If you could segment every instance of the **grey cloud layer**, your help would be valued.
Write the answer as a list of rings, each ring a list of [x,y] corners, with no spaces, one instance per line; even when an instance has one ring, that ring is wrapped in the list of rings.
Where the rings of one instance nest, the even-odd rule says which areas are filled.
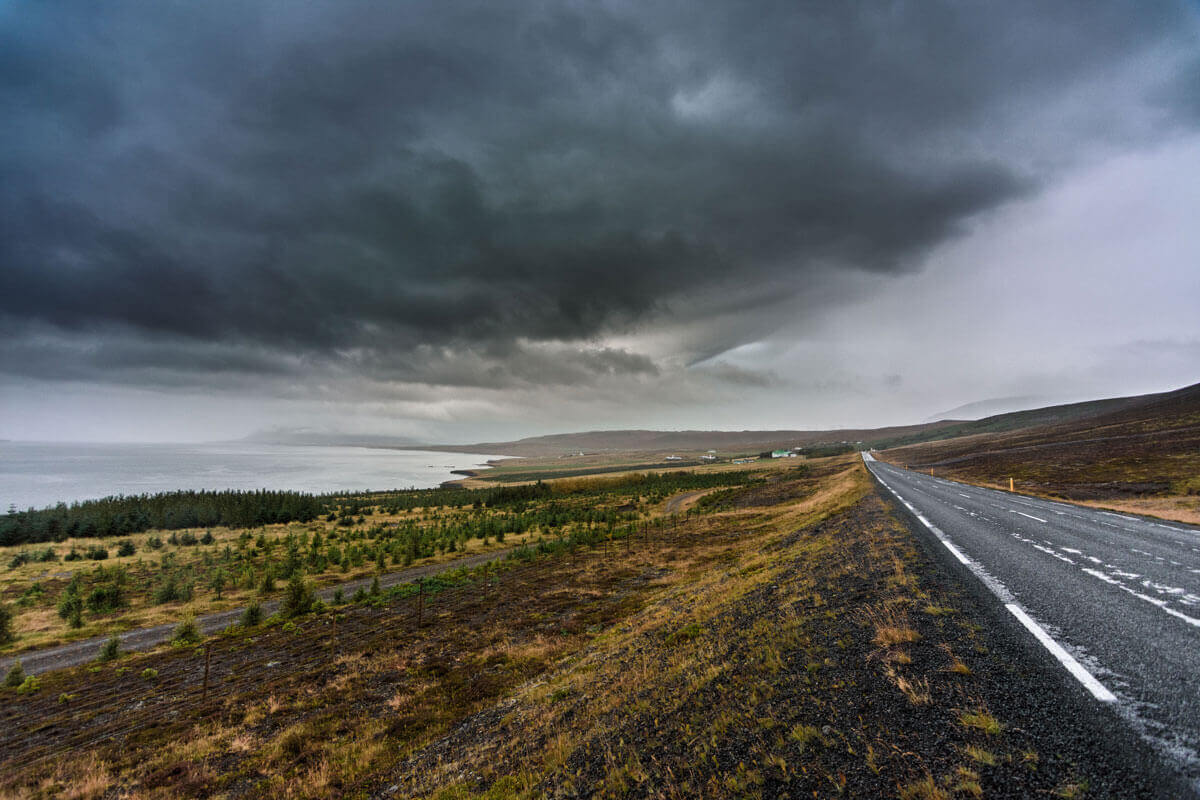
[[[350,371],[372,380],[467,386],[584,383],[617,374],[654,377],[661,367],[644,355],[591,345],[604,337],[693,321],[699,314],[753,314],[758,298],[792,298],[790,314],[838,270],[904,271],[965,221],[1036,186],[1030,167],[1067,165],[1080,145],[1141,135],[1125,108],[1092,103],[1085,131],[1044,112],[1103,74],[1173,124],[1193,125],[1185,52],[1195,44],[1195,15],[1183,4],[895,3],[476,4],[438,1],[429,3],[10,4],[0,14],[0,145],[0,370],[29,377],[110,380],[152,385],[307,371]],[[682,357],[698,361],[743,343],[743,325],[729,325]],[[711,372],[743,385],[767,379],[724,366]]]

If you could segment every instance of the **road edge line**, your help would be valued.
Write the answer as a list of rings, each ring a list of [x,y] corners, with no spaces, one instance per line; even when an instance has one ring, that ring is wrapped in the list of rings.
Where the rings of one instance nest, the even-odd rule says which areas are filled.
[[[931,523],[881,477],[870,468],[869,463],[876,460],[863,450],[862,455],[864,464],[871,476],[896,497],[946,548],[961,563],[965,566],[1073,677],[1099,701],[1105,703],[1115,703],[1118,698],[1094,676],[1019,605],[1004,584],[986,572],[983,567],[960,551],[939,528]]]
[[[1100,682],[1018,605],[1014,603],[1008,603],[1004,605],[1066,669],[1090,691],[1097,700],[1108,703],[1117,701],[1117,697]]]

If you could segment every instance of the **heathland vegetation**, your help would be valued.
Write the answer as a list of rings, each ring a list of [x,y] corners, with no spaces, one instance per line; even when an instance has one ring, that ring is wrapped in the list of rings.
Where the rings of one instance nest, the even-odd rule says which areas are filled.
[[[694,477],[585,479],[454,506],[435,505],[432,494],[404,516],[380,510],[386,498],[363,498],[350,525],[327,519],[260,530],[284,562],[292,548],[300,565],[282,588],[282,611],[266,619],[249,604],[241,622],[206,640],[185,620],[172,647],[131,655],[106,642],[91,665],[34,676],[15,668],[0,698],[0,793],[34,797],[428,797],[432,798],[889,796],[927,798],[1126,795],[1146,788],[1122,768],[1120,733],[1061,723],[1063,697],[1046,704],[1045,679],[980,622],[978,609],[946,581],[876,495],[856,456],[723,475],[723,483],[696,486]],[[319,603],[310,594],[312,540],[320,533],[319,557],[330,561],[329,547],[388,550],[413,525],[435,541],[462,541],[438,530],[499,531],[519,518],[530,526],[508,559]],[[238,553],[243,532],[229,531],[230,551]],[[243,549],[261,549],[253,532]]]
[[[476,552],[563,540],[589,542],[651,518],[657,505],[670,494],[763,480],[759,473],[674,471],[473,489],[455,488],[321,497],[285,492],[184,492],[150,496],[114,498],[0,517],[0,529],[22,544],[0,548],[0,624],[0,649],[25,649],[165,622],[186,615],[198,615],[278,596],[283,585],[299,575],[319,587]]]

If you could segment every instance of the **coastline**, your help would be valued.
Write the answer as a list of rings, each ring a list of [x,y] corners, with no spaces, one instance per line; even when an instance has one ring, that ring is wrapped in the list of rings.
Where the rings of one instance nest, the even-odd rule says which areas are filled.
[[[520,457],[508,456],[491,458],[483,464],[471,468],[455,469],[450,470],[450,474],[461,476],[441,482],[440,488],[453,488],[468,489],[481,487],[469,485],[473,481],[487,481],[487,471],[495,468],[505,461],[514,460]]]
[[[491,453],[461,453],[380,446],[288,444],[250,442],[125,444],[127,443],[6,443],[4,464],[0,464],[0,499],[20,510],[52,508],[59,503],[72,504],[111,496],[167,493],[177,491],[293,491],[318,495],[438,487],[450,481],[470,481],[473,476],[458,472],[459,468],[480,476],[484,464],[493,465],[506,457]]]

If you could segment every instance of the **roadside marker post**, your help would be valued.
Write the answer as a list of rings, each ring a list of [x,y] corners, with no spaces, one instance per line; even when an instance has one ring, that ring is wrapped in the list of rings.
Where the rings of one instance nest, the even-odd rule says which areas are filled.
[[[1014,486],[1014,480],[1011,476],[1010,479],[1010,492],[1014,492],[1015,491]]]

